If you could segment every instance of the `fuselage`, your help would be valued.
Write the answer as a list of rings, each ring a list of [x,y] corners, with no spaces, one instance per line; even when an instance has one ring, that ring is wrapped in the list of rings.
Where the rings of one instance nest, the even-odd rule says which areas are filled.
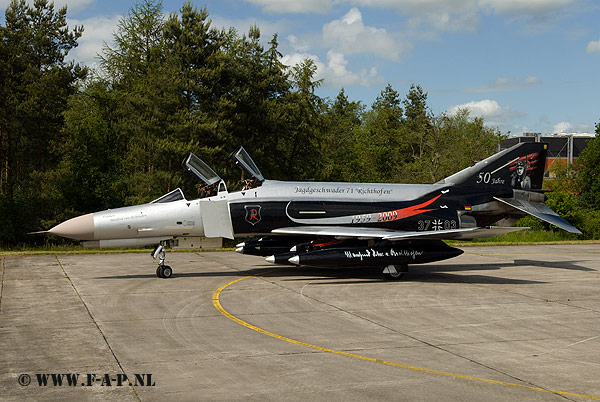
[[[217,236],[228,237],[270,234],[272,230],[284,227],[308,226],[367,227],[409,231],[436,231],[475,226],[475,215],[482,212],[481,206],[493,202],[493,195],[501,195],[497,190],[484,191],[439,184],[432,185],[330,182],[290,182],[267,180],[260,187],[229,193],[223,190],[216,196],[189,201],[184,199],[160,199],[151,203],[101,211],[75,218],[52,228],[49,232],[83,241],[85,246],[106,247],[123,247],[153,244],[179,236]],[[493,221],[501,218],[502,210],[487,219]]]

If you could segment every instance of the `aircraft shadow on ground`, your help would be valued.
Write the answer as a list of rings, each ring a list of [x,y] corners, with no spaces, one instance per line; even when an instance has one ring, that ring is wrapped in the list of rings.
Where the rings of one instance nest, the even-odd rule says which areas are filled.
[[[532,266],[583,271],[596,271],[577,264],[583,261],[554,261],[550,262],[518,259],[511,262],[488,264],[453,264],[419,265],[411,266],[409,272],[400,281],[388,283],[419,282],[498,284],[539,284],[547,282],[506,278],[488,275],[487,272],[509,267]],[[380,268],[345,269],[307,268],[287,266],[259,265],[254,268],[239,271],[177,272],[176,266],[174,276],[168,280],[175,280],[179,278],[192,278],[230,276],[235,275],[286,278],[290,280],[306,281],[308,276],[313,284],[324,284],[333,285],[354,284],[374,282],[383,282]],[[146,274],[128,274],[98,277],[97,279],[142,279],[157,278],[153,271]],[[473,274],[452,274],[465,271],[486,271],[485,275]]]

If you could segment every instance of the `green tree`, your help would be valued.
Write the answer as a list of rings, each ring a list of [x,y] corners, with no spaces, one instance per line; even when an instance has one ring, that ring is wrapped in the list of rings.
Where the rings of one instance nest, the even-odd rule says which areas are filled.
[[[48,172],[43,196],[61,208],[47,223],[48,227],[74,215],[122,206],[125,200],[125,189],[119,186],[123,172],[122,161],[123,155],[120,151],[126,148],[125,137],[121,133],[115,118],[120,107],[119,101],[107,82],[99,80],[91,83],[80,93],[69,98],[69,107],[65,113],[64,140],[59,149],[63,157],[56,168]]]
[[[270,156],[274,150],[280,149],[280,143],[285,140],[282,135],[288,130],[288,120],[286,120],[286,102],[292,86],[287,69],[280,61],[281,54],[278,49],[277,35],[274,35],[268,43],[269,47],[265,49],[260,42],[260,29],[256,26],[252,26],[249,31],[248,35],[237,39],[234,46],[229,52],[232,60],[231,67],[234,80],[229,99],[233,105],[230,118],[233,123],[231,127],[232,141],[229,145],[231,149],[235,149],[241,145],[245,147],[255,160],[259,162],[261,171],[268,177],[280,177],[285,174],[286,167],[284,162]]]
[[[596,137],[588,142],[586,147],[582,152],[578,159],[578,166],[582,199],[589,208],[596,210],[600,210],[600,134],[600,121],[596,126]]]
[[[68,99],[76,90],[77,82],[85,77],[87,70],[72,62],[66,63],[65,58],[69,51],[75,47],[84,28],[79,27],[69,30],[66,20],[66,6],[56,11],[53,4],[45,0],[36,0],[31,7],[23,0],[12,0],[5,12],[6,25],[0,28],[0,88],[0,156],[2,160],[0,171],[0,190],[5,208],[1,212],[4,224],[15,228],[15,234],[3,236],[0,241],[22,239],[23,234],[38,227],[40,216],[48,211],[52,206],[40,202],[42,193],[43,172],[57,164],[58,157],[52,151],[53,145],[62,142],[60,135],[63,122],[63,112],[66,108]],[[33,210],[37,213],[23,212]]]
[[[432,119],[432,133],[429,139],[427,156],[424,161],[423,168],[427,175],[427,181],[435,182],[460,170],[472,165],[476,162],[486,158],[496,152],[501,141],[506,138],[499,130],[485,126],[483,118],[470,118],[469,111],[463,108],[452,115],[444,113]],[[448,151],[454,149],[458,150],[455,152]]]
[[[409,145],[411,153],[411,161],[409,166],[410,176],[415,178],[420,182],[428,180],[431,177],[427,174],[426,161],[428,154],[433,151],[432,136],[432,115],[427,109],[427,93],[418,85],[412,84],[406,97],[403,101],[405,109],[405,119],[403,123],[403,133],[404,139]]]
[[[324,114],[326,129],[323,137],[321,153],[323,164],[320,180],[329,181],[360,181],[361,172],[357,165],[360,151],[356,145],[359,131],[362,123],[361,119],[364,108],[360,102],[350,101],[342,88],[334,101]]]
[[[179,166],[176,162],[182,159],[189,151],[199,155],[209,164],[223,160],[230,151],[226,146],[231,140],[231,131],[232,123],[230,119],[234,105],[227,97],[233,85],[230,56],[225,51],[231,44],[235,35],[232,30],[228,33],[211,27],[212,22],[206,8],[199,9],[187,1],[182,7],[180,14],[171,14],[164,26],[164,35],[167,55],[166,62],[175,73],[170,77],[173,81],[174,109],[169,121],[172,134],[169,140],[171,157],[167,165],[170,169],[176,171]],[[194,179],[189,175],[184,175],[179,182],[186,188],[193,188]]]
[[[181,172],[174,172],[173,166],[178,166],[186,149],[179,140],[174,119],[177,118],[181,100],[177,80],[172,78],[178,76],[181,70],[179,65],[169,53],[167,43],[165,39],[162,2],[153,0],[144,0],[131,7],[128,16],[120,21],[114,36],[115,48],[106,46],[101,59],[102,68],[111,81],[112,90],[119,101],[116,129],[126,138],[121,166],[122,170],[121,181],[126,190],[126,203],[135,203],[146,202],[181,185]]]
[[[362,180],[373,182],[398,182],[408,151],[408,147],[402,135],[403,111],[398,92],[389,84],[381,92],[370,109],[363,116],[363,126],[358,136],[357,145],[359,149],[359,165],[363,175]]]
[[[321,85],[322,81],[313,79],[318,69],[312,59],[306,59],[292,68],[291,79],[295,90],[286,94],[283,100],[280,118],[286,123],[284,132],[280,134],[277,150],[278,159],[280,159],[280,179],[312,180],[318,177],[320,169],[320,141],[323,135],[325,125],[323,117],[323,113],[325,106],[323,99],[315,94],[315,90]]]

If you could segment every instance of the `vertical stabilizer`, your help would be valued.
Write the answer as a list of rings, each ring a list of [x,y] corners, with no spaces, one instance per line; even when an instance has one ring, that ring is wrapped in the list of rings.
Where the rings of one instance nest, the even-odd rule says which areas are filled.
[[[546,143],[528,142],[518,144],[477,163],[438,182],[439,184],[456,185],[474,187],[508,187],[520,190],[540,190],[542,186],[545,163],[548,145]]]

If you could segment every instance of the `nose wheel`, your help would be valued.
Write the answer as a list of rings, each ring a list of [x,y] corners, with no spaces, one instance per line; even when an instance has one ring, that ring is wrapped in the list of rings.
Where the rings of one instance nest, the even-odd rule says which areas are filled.
[[[153,258],[159,260],[159,264],[156,270],[157,277],[166,279],[172,277],[173,271],[170,266],[164,264],[166,255],[166,251],[164,246],[161,242],[154,250],[151,254]]]
[[[169,278],[172,276],[173,272],[172,268],[170,266],[166,265],[159,265],[157,268],[156,273],[157,277],[162,278]]]

